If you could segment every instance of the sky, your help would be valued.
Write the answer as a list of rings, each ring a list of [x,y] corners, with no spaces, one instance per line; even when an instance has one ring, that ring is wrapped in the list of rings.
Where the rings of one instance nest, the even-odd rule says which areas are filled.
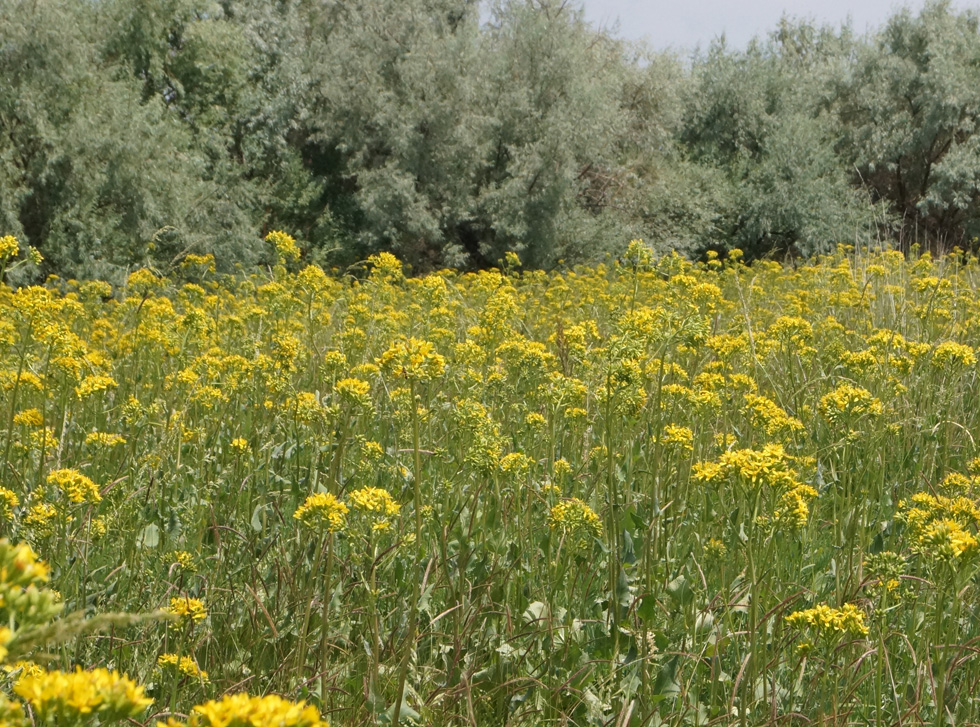
[[[923,6],[923,0],[904,2],[893,0],[862,0],[858,2],[842,0],[712,0],[582,0],[587,18],[594,24],[611,30],[618,21],[617,35],[633,40],[645,39],[656,49],[692,50],[697,44],[704,48],[716,37],[724,33],[730,46],[744,47],[750,38],[774,29],[783,14],[838,25],[850,18],[853,29],[860,32],[880,26],[894,10],[906,6],[916,11]],[[966,2],[956,2],[954,7],[968,7]]]

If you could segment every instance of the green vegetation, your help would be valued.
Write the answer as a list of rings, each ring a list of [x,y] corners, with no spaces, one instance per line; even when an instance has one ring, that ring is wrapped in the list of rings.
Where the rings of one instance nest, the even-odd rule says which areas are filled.
[[[268,229],[288,229],[303,242],[312,261],[344,267],[382,249],[395,252],[417,270],[495,266],[507,250],[518,250],[527,265],[546,267],[618,254],[632,237],[691,254],[739,246],[749,256],[825,253],[837,243],[919,242],[935,249],[972,246],[980,230],[980,40],[975,13],[932,2],[918,16],[902,11],[869,36],[787,20],[742,51],[717,43],[691,58],[678,58],[625,43],[589,26],[575,6],[556,0],[375,0],[318,2],[250,0],[7,0],[0,9],[0,230],[40,249],[46,260],[41,270],[20,270],[20,281],[45,273],[123,281],[126,271],[146,264],[166,273],[187,253],[214,254],[221,270],[263,261],[259,240]]]

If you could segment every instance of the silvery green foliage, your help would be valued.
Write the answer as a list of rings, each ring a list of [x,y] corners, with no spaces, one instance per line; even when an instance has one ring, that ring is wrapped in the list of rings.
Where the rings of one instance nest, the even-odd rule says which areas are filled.
[[[488,22],[482,27],[478,3],[461,0],[375,0],[361,3],[327,3],[328,29],[314,53],[322,103],[317,121],[320,142],[338,151],[354,188],[360,226],[359,240],[365,251],[388,247],[421,267],[450,263],[493,264],[509,249],[522,250],[529,265],[547,265],[564,255],[580,257],[623,226],[621,216],[608,215],[607,185],[626,176],[620,145],[630,119],[620,100],[627,71],[623,45],[592,29],[575,8],[561,2],[500,2],[489,8]]]
[[[301,242],[310,261],[349,266],[378,250],[392,250],[416,269],[494,266],[508,249],[518,251],[529,267],[603,259],[639,236],[661,251],[740,247],[750,256],[819,253],[843,242],[890,240],[969,244],[980,232],[980,121],[980,46],[977,15],[934,1],[917,15],[903,10],[870,36],[784,19],[774,31],[739,50],[718,42],[687,60],[624,42],[587,24],[577,4],[555,0],[129,0],[71,3],[52,0],[12,0],[0,4],[0,228],[41,249],[47,259],[42,272],[118,277],[139,264],[165,271],[189,252],[213,252],[222,269],[264,261],[261,237],[270,229],[287,229]]]
[[[807,23],[785,21],[765,39],[753,40],[745,51],[728,49],[723,39],[711,45],[707,52],[694,60],[682,138],[695,163],[715,167],[729,187],[728,208],[721,208],[715,245],[742,247],[750,256],[775,253],[812,254],[832,250],[837,243],[866,239],[874,227],[876,210],[862,190],[851,184],[852,173],[842,162],[836,148],[839,138],[838,119],[827,110],[830,79],[834,79],[853,44],[847,30],[817,29]]]
[[[899,219],[905,240],[945,245],[968,243],[980,233],[980,148],[977,135],[980,128],[980,37],[977,13],[972,10],[954,11],[948,2],[931,2],[916,16],[905,10],[896,13],[876,36],[859,48],[850,73],[839,77],[834,109],[841,123],[843,156],[874,196],[888,201]]]
[[[119,277],[128,267],[153,261],[151,241],[156,230],[169,224],[179,231],[180,246],[219,245],[223,235],[239,235],[244,228],[242,210],[207,179],[206,163],[187,128],[158,97],[142,95],[139,82],[105,54],[94,40],[101,37],[100,17],[86,4],[13,0],[0,6],[0,25],[5,29],[0,50],[0,125],[0,227],[43,249],[48,269],[71,275]]]

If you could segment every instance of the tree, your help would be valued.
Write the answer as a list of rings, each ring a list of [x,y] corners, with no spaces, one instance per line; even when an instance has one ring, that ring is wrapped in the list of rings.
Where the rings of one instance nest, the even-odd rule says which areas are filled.
[[[874,197],[888,203],[900,220],[902,236],[906,242],[917,240],[936,245],[963,244],[980,234],[980,141],[977,134],[980,123],[980,38],[976,11],[953,12],[948,2],[931,2],[915,17],[906,9],[895,14],[880,33],[858,53],[853,72],[840,78],[835,107],[844,133],[841,149],[846,162],[856,170],[857,181],[866,185]]]

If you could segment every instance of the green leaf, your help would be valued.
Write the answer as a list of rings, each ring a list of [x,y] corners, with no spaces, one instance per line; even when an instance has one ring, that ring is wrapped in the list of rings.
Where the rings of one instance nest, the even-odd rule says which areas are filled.
[[[694,600],[694,593],[687,580],[683,575],[679,575],[667,584],[666,591],[674,601],[678,608],[688,605]]]
[[[150,548],[158,546],[160,541],[160,536],[159,527],[155,524],[149,524],[143,528],[142,532],[138,537],[137,541],[140,547],[145,547]]]

